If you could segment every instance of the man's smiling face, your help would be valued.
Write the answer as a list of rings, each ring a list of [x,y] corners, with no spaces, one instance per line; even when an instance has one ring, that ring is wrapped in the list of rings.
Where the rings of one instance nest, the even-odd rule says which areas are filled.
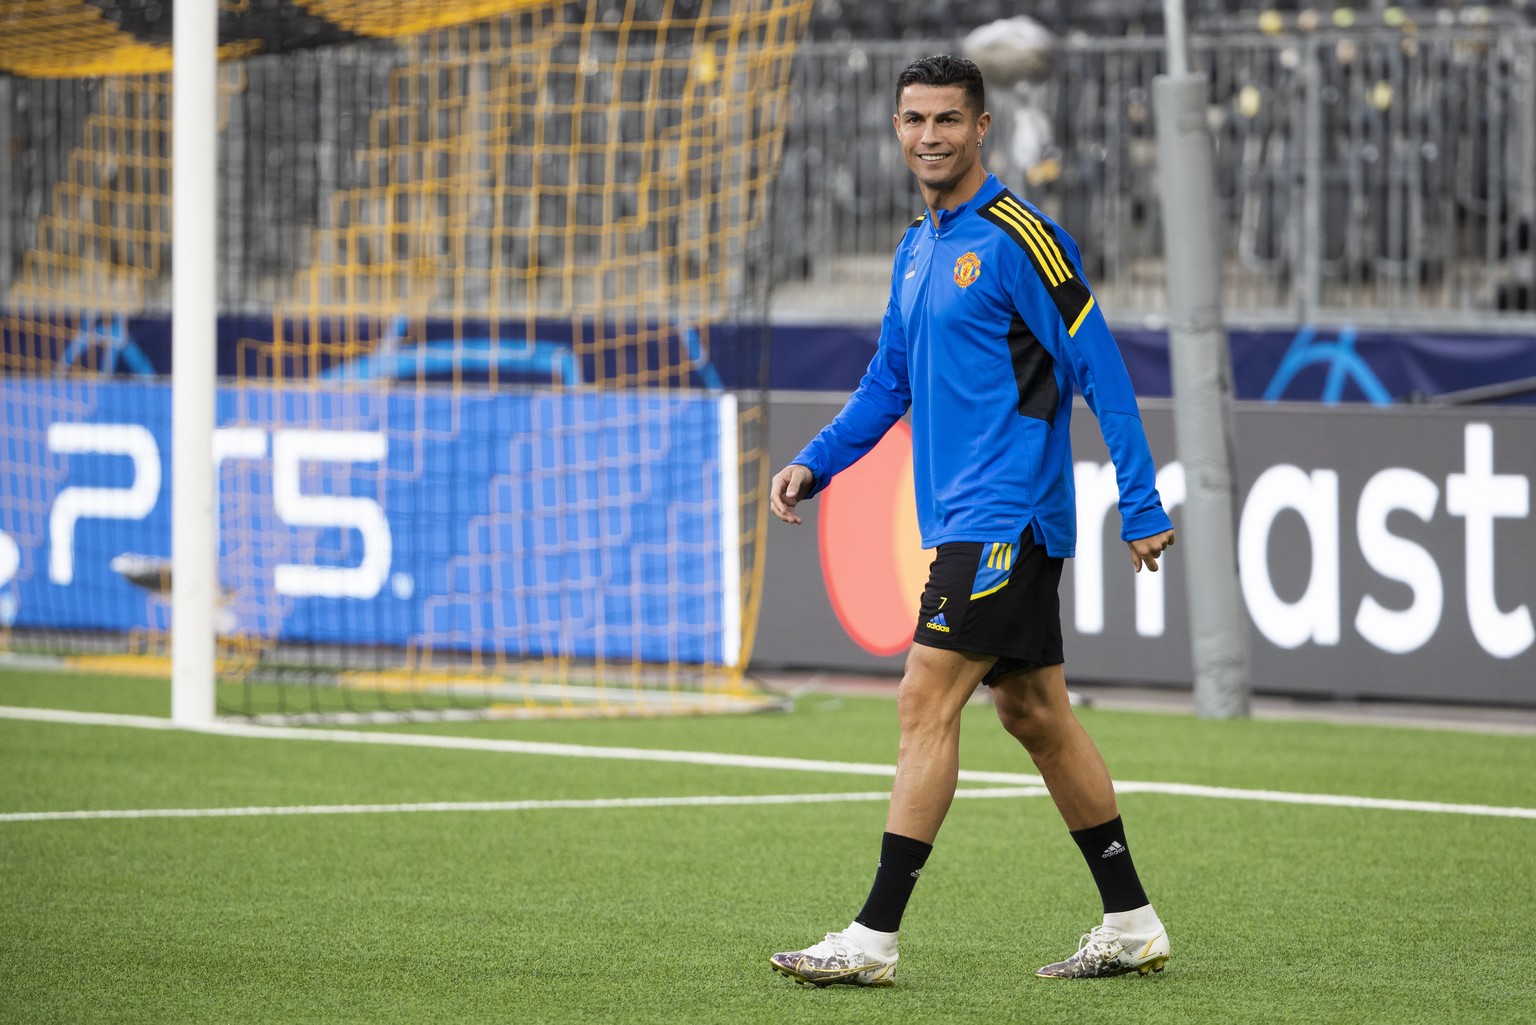
[[[964,185],[970,177],[980,177],[980,144],[990,124],[990,114],[971,110],[965,90],[959,85],[935,86],[912,84],[904,88],[894,121],[907,165],[929,199],[946,197]]]

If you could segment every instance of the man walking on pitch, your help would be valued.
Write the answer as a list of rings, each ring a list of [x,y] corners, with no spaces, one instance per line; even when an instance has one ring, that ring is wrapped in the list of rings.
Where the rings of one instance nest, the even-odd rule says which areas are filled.
[[[1048,978],[1088,978],[1161,970],[1169,958],[1169,939],[1136,874],[1105,763],[1071,708],[1064,677],[1058,589],[1063,562],[1075,546],[1075,508],[1068,423],[1074,387],[1094,411],[1116,469],[1123,532],[1135,569],[1153,570],[1175,536],[1154,484],[1154,469],[1127,371],[1082,273],[1079,251],[1068,235],[984,171],[979,151],[990,124],[980,69],[961,57],[935,56],[912,63],[898,78],[895,129],[928,208],[898,244],[878,349],[858,388],[835,419],[772,482],[770,504],[781,521],[801,523],[793,509],[872,448],[910,408],[917,511],[924,547],[936,549],[899,691],[900,748],[880,860],[868,899],[850,926],[805,949],[773,954],[772,967],[801,983],[885,986],[894,982],[899,922],[956,791],[961,710],[979,683],[989,684],[1001,725],[1025,746],[1093,873],[1105,914],[1072,955],[1035,973]]]

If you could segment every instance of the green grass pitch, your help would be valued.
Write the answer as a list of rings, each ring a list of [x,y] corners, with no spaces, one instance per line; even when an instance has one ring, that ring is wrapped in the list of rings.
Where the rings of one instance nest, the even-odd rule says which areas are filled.
[[[1036,980],[1033,968],[1066,955],[1100,912],[1087,871],[1045,796],[958,800],[906,917],[897,985],[888,991],[798,987],[769,971],[768,953],[809,944],[856,912],[872,875],[885,808],[878,798],[827,803],[531,807],[521,809],[0,821],[0,1023],[552,1022],[932,1025],[936,1023],[1465,1023],[1529,1021],[1536,1002],[1536,959],[1526,922],[1536,883],[1536,819],[1134,792],[1120,800],[1138,864],[1173,938],[1173,960],[1164,974],[1077,983]],[[269,739],[0,718],[0,813],[553,801],[884,792],[889,778],[833,772]],[[1536,738],[1301,722],[1235,721],[1090,709],[1082,714],[1119,780],[1511,807],[1536,808]],[[389,728],[394,732],[889,764],[897,741],[891,700],[813,694],[788,714],[639,721],[491,722]],[[0,704],[166,716],[165,683],[9,670],[0,674]],[[1030,773],[1028,761],[980,704],[967,709],[962,764],[967,770]]]

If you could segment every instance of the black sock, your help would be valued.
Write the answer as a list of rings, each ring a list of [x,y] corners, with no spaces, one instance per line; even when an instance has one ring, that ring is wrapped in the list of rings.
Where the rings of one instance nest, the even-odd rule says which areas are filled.
[[[896,932],[921,870],[932,850],[932,845],[915,839],[887,832],[882,835],[881,856],[874,883],[864,906],[855,921],[874,931],[883,932]]]
[[[1117,816],[1113,820],[1091,828],[1071,832],[1085,859],[1099,889],[1105,913],[1129,911],[1147,905],[1149,901],[1139,879],[1129,851],[1121,818]]]

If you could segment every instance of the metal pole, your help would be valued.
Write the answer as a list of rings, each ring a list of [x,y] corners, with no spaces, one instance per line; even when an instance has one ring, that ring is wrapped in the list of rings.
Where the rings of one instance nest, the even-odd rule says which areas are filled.
[[[214,686],[216,573],[213,527],[215,514],[212,445],[215,418],[217,301],[216,296],[217,5],[206,0],[176,0],[174,7],[173,52],[172,401],[172,719],[189,726],[213,721],[215,706]]]
[[[1319,44],[1309,39],[1304,45],[1305,54],[1302,81],[1306,91],[1304,100],[1303,189],[1300,247],[1300,279],[1296,288],[1298,318],[1303,325],[1316,321],[1321,304],[1322,250],[1324,235],[1322,221],[1323,188],[1322,127],[1322,73],[1319,55]]]
[[[1194,701],[1198,716],[1216,718],[1247,716],[1251,697],[1246,620],[1238,581],[1235,537],[1236,479],[1230,359],[1222,318],[1222,235],[1218,210],[1213,143],[1204,117],[1208,88],[1205,76],[1186,72],[1158,77],[1153,83],[1168,289],[1168,312],[1177,446],[1187,481],[1180,563],[1187,566]],[[1166,24],[1183,26],[1182,7],[1170,0],[1164,10],[1179,8],[1178,17],[1167,17]],[[1182,63],[1182,54],[1176,61],[1174,36],[1168,36],[1170,66]]]
[[[1180,77],[1189,72],[1188,59],[1187,26],[1183,0],[1163,0],[1167,67],[1169,76]]]

